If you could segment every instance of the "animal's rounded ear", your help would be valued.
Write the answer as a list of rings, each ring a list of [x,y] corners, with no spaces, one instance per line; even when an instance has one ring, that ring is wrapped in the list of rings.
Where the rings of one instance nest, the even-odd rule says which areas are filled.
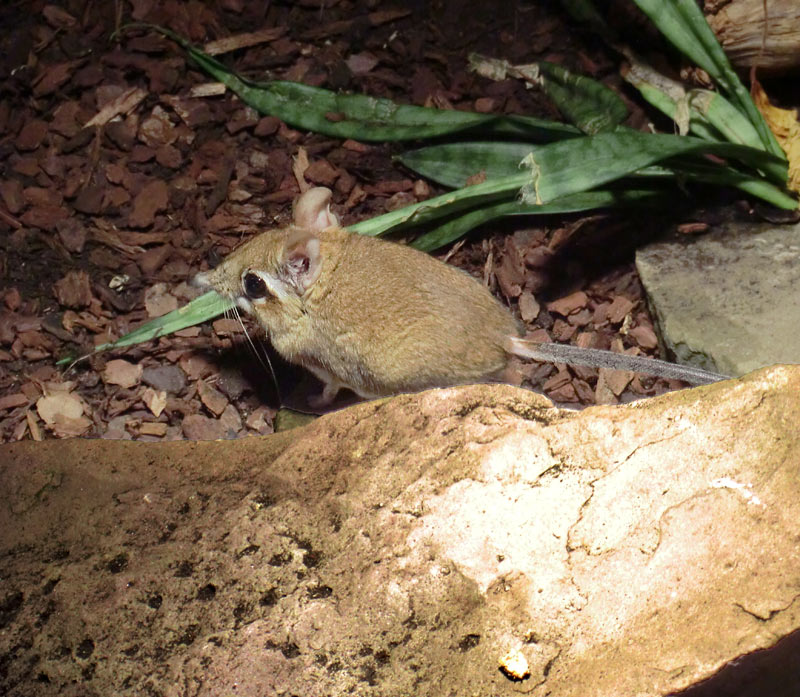
[[[285,250],[283,262],[279,272],[280,278],[291,287],[295,289],[298,294],[304,293],[318,278],[322,269],[322,261],[319,239],[312,235],[305,234],[288,241]]]
[[[303,193],[295,202],[293,217],[296,226],[313,232],[317,232],[333,226],[339,226],[337,216],[330,211],[330,202],[332,195],[330,189],[323,187],[314,187]]]

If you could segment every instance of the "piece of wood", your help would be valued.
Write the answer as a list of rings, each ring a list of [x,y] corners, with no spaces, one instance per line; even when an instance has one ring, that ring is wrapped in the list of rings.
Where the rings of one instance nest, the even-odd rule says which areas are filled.
[[[795,0],[733,0],[714,14],[706,17],[734,66],[745,69],[757,66],[761,72],[784,72],[800,69],[800,3]]]

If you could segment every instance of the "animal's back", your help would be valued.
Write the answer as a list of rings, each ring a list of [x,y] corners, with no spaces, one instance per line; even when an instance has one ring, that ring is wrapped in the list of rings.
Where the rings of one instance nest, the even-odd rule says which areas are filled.
[[[331,359],[336,355],[344,362],[355,361],[357,372],[349,376],[351,381],[361,381],[364,390],[377,394],[387,394],[439,386],[479,381],[497,376],[507,363],[505,339],[518,333],[516,321],[482,284],[465,273],[412,248],[368,237],[334,231],[321,238],[338,249],[327,258],[336,260],[336,266],[316,304],[320,330],[331,344]]]

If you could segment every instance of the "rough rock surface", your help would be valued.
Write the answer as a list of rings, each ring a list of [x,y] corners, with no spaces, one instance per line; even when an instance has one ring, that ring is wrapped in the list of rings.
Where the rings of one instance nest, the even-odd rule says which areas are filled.
[[[680,237],[649,245],[636,253],[636,265],[649,298],[650,305],[667,349],[682,362],[737,376],[768,365],[783,363],[800,363],[800,292],[800,226],[727,223],[698,238]]]
[[[794,684],[772,664],[753,668],[748,655],[785,657],[796,652],[800,611],[800,441],[800,367],[773,367],[742,379],[670,394],[622,407],[596,407],[577,413],[555,409],[544,397],[507,386],[468,386],[360,404],[293,431],[239,441],[146,443],[75,440],[12,444],[0,448],[0,486],[5,493],[0,513],[0,693],[17,697],[61,695],[466,695],[555,694],[563,696],[665,695],[692,686],[739,659],[690,694],[735,694],[751,678],[760,690],[766,673],[790,690]]]

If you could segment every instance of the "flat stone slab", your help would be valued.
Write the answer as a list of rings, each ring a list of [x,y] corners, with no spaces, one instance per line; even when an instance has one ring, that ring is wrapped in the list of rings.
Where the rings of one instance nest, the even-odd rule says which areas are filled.
[[[637,253],[636,263],[667,350],[681,362],[737,376],[768,365],[800,363],[800,224],[794,226],[756,225],[729,222],[698,238],[679,237],[649,245]]]

